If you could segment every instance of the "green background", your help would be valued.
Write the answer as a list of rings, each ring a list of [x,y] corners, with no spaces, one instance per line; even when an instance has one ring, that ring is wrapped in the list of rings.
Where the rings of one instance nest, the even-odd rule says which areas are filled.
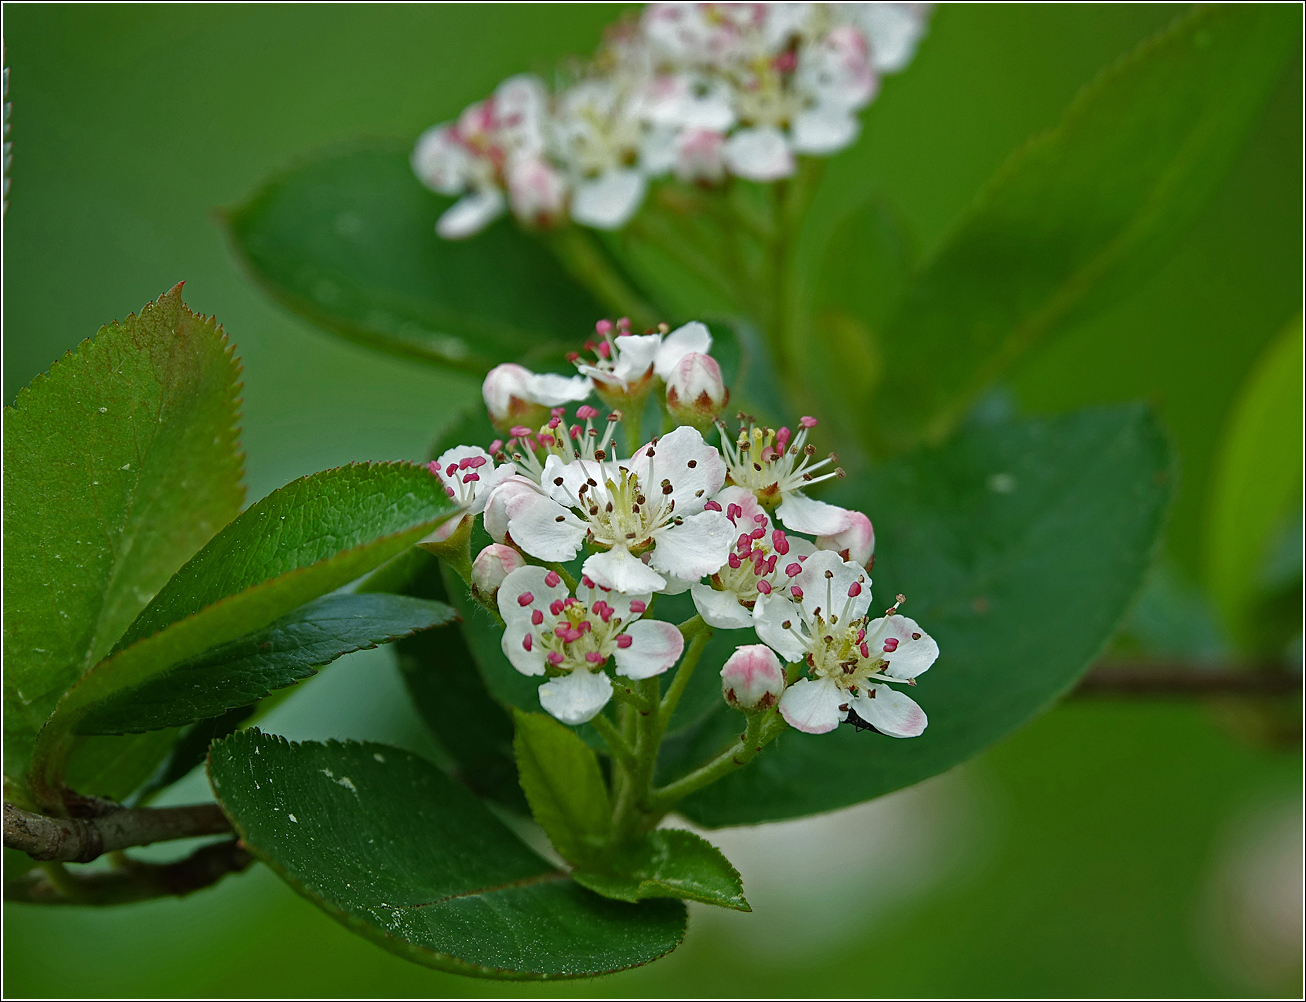
[[[5,990],[12,995],[786,995],[1225,995],[1299,992],[1294,943],[1275,953],[1274,893],[1290,881],[1300,778],[1299,747],[1276,751],[1243,738],[1229,706],[1103,702],[1067,704],[958,772],[834,818],[720,836],[742,870],[756,913],[723,917],[695,908],[686,946],[655,966],[594,982],[528,989],[437,974],[404,962],[347,933],[260,869],[191,898],[102,912],[17,906],[5,910]],[[268,302],[238,271],[209,215],[307,148],[360,134],[411,138],[523,68],[544,71],[565,53],[588,53],[618,9],[610,6],[220,7],[22,5],[6,7],[4,29],[11,79],[14,162],[4,248],[4,399],[65,350],[184,279],[188,305],[219,317],[245,360],[244,433],[251,500],[301,474],[355,459],[418,459],[441,422],[478,392],[474,380],[375,355],[317,332]],[[1158,407],[1180,453],[1181,484],[1166,549],[1180,580],[1199,577],[1211,472],[1231,405],[1264,347],[1300,307],[1300,57],[1295,58],[1226,182],[1166,266],[1124,301],[1025,360],[1010,385],[1024,409],[1049,413],[1095,402],[1148,398]],[[1007,152],[1050,124],[1093,74],[1180,12],[1175,6],[943,7],[911,69],[887,82],[846,165],[864,168],[915,228],[926,255]],[[387,651],[346,657],[277,710],[265,726],[293,737],[368,737],[436,754],[408,706]],[[203,781],[193,776],[174,798],[202,796]]]

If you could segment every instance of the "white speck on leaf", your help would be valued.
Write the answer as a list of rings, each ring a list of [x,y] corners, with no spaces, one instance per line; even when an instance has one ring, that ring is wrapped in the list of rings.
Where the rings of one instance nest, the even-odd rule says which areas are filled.
[[[107,413],[107,407],[102,406],[98,408],[99,412],[100,413]]]
[[[384,763],[386,760],[381,754],[377,753],[373,753],[373,757],[377,762]]]
[[[297,823],[297,819],[295,815],[293,814],[288,814],[288,817],[291,822],[293,822]]]
[[[1000,472],[992,475],[988,478],[987,483],[988,488],[995,493],[1006,494],[1012,493],[1016,488],[1016,479],[1011,473]]]

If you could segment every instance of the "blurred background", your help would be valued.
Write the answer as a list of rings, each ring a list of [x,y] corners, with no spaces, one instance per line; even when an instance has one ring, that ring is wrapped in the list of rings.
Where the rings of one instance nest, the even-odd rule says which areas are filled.
[[[1292,708],[1174,700],[1071,700],[967,766],[913,788],[835,815],[713,835],[744,875],[753,915],[694,908],[686,945],[656,965],[595,981],[524,987],[438,974],[396,958],[345,931],[260,867],[190,898],[102,911],[11,906],[4,913],[4,991],[14,996],[475,996],[479,995],[1124,996],[1299,995],[1302,867],[1300,715]],[[544,72],[566,53],[589,53],[622,6],[569,6],[7,6],[4,16],[14,139],[13,185],[4,236],[4,401],[64,351],[185,279],[187,304],[222,321],[245,363],[244,436],[250,500],[302,474],[357,459],[419,459],[440,424],[479,394],[476,380],[373,354],[316,331],[272,304],[238,272],[210,215],[307,148],[360,134],[412,138],[524,68]],[[1295,56],[1228,179],[1166,266],[1125,300],[1027,358],[1005,388],[1023,411],[1049,413],[1093,403],[1146,398],[1159,410],[1180,456],[1180,487],[1157,573],[1118,642],[1120,648],[1213,661],[1300,654],[1300,382],[1300,335],[1282,334],[1301,313],[1301,55]],[[1016,6],[941,7],[912,68],[886,82],[841,170],[866,170],[914,227],[925,255],[1012,147],[1056,121],[1077,88],[1182,11],[1167,5]],[[389,651],[347,656],[284,702],[262,726],[295,738],[375,738],[439,756],[407,702]],[[1268,632],[1231,619],[1211,566],[1233,543],[1218,535],[1229,490],[1258,495],[1258,469],[1279,471],[1279,488],[1247,571],[1265,603],[1287,603],[1289,628]],[[1254,462],[1237,455],[1238,430],[1259,419],[1268,428]],[[175,802],[207,796],[204,778],[195,774],[168,795]],[[1253,472],[1230,486],[1229,469]]]

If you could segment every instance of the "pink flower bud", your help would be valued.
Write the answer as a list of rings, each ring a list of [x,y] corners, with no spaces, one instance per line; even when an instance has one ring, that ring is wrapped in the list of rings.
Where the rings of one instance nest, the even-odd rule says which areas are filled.
[[[510,163],[506,178],[512,210],[517,219],[530,227],[547,228],[557,225],[564,218],[566,209],[567,187],[563,176],[543,159],[527,158]]]
[[[868,517],[858,511],[849,511],[850,523],[848,527],[833,535],[817,537],[815,541],[818,549],[835,551],[846,560],[865,567],[874,553],[875,536],[872,524]]]
[[[530,385],[534,374],[522,366],[514,363],[505,363],[495,367],[487,374],[482,387],[483,397],[491,422],[500,432],[508,433],[514,426],[525,426],[532,430],[544,422],[548,416],[547,408],[533,400]]]
[[[738,646],[721,669],[723,695],[730,706],[745,712],[764,710],[776,705],[786,686],[785,672],[776,654],[765,644]]]
[[[478,600],[490,607],[495,607],[498,590],[508,574],[526,564],[525,558],[515,550],[505,545],[491,544],[483,549],[478,555],[472,565],[471,586],[473,593]]]
[[[710,425],[725,408],[729,400],[729,392],[724,384],[719,363],[709,355],[691,351],[678,360],[667,381],[667,409],[677,422],[702,427]]]

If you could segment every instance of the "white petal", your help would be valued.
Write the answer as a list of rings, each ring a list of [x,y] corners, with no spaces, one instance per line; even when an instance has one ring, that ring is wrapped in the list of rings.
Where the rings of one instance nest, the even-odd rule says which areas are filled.
[[[633,679],[645,679],[664,672],[676,662],[683,651],[684,641],[681,632],[672,624],[657,620],[641,620],[632,624],[624,633],[633,639],[629,647],[616,649],[614,656],[617,674]]]
[[[539,703],[548,712],[563,723],[574,726],[587,722],[597,715],[611,698],[612,682],[603,671],[593,672],[578,668],[567,675],[550,680],[539,687]]]
[[[507,574],[498,590],[497,603],[501,616],[506,623],[529,622],[533,608],[541,610],[545,618],[545,629],[557,620],[548,610],[553,600],[566,598],[569,593],[565,583],[560,581],[552,587],[546,584],[546,579],[551,572],[545,568],[533,565],[525,565]],[[534,597],[524,605],[519,602],[520,598],[528,593]]]
[[[801,611],[788,597],[774,593],[759,597],[754,607],[753,624],[759,638],[774,650],[787,662],[796,663],[801,662],[808,649],[802,634],[802,620]],[[789,628],[784,627],[786,622],[790,624]]]
[[[426,186],[442,194],[451,196],[461,194],[465,189],[469,173],[469,153],[466,147],[457,141],[451,123],[445,123],[428,129],[419,138],[410,159],[412,170]]]
[[[803,591],[802,606],[809,616],[822,615],[828,623],[831,614],[842,616],[840,622],[846,623],[863,615],[869,607],[871,599],[871,580],[863,567],[846,561],[835,551],[818,551],[802,561],[802,570],[793,580]],[[861,586],[857,596],[849,596],[850,587],[855,583]]]
[[[661,575],[666,579],[666,583],[659,593],[670,596],[679,595],[689,590],[695,581],[682,579],[674,575],[668,574]]]
[[[650,564],[655,570],[686,580],[694,581],[704,576],[716,573],[727,561],[733,541],[736,535],[734,527],[722,512],[704,511],[685,518],[682,524],[659,530],[655,535],[656,544],[650,558]]]
[[[496,485],[486,496],[486,505],[484,509],[484,525],[487,532],[498,543],[502,544],[506,542],[510,520],[530,503],[532,498],[541,496],[538,486],[528,478],[518,475],[512,475]]]
[[[474,235],[500,215],[506,209],[506,201],[502,193],[494,189],[487,189],[466,196],[458,201],[441,216],[436,225],[436,232],[446,239],[462,239]]]
[[[617,229],[633,216],[644,196],[647,182],[643,172],[632,168],[613,168],[592,179],[579,182],[576,186],[571,208],[572,218],[579,223],[601,229]]]
[[[646,593],[660,590],[666,583],[664,578],[623,547],[619,546],[606,552],[593,554],[587,558],[583,566],[583,573],[602,586],[618,591],[629,593]]]
[[[678,328],[666,336],[659,347],[654,363],[655,374],[664,380],[669,379],[672,371],[683,356],[691,352],[709,354],[712,343],[711,334],[704,323],[693,321]]]
[[[794,156],[784,135],[775,127],[765,127],[740,129],[727,140],[723,151],[726,162],[732,172],[738,176],[760,182],[774,181],[791,175],[795,168]]]
[[[669,480],[672,486],[670,497],[676,503],[675,514],[683,516],[701,512],[707,502],[723,487],[727,467],[717,449],[705,442],[700,432],[691,426],[683,425],[657,440],[655,445],[644,446],[624,464],[639,476],[647,492],[659,491],[662,480]]]
[[[639,146],[640,151],[639,162],[644,173],[649,176],[659,176],[672,169],[676,165],[679,131],[675,126],[654,125],[642,136]]]
[[[924,32],[932,4],[923,3],[867,3],[857,5],[860,15],[859,19],[869,41],[873,65],[880,73],[892,73],[902,70],[913,58],[917,45]]]
[[[868,636],[876,637],[875,647],[872,651],[872,656],[883,658],[889,663],[882,673],[894,678],[912,679],[927,671],[940,654],[937,643],[911,618],[899,614],[889,617],[881,617],[867,625]],[[883,650],[883,641],[891,638],[898,641],[895,651]]]
[[[540,644],[529,621],[521,619],[508,623],[501,639],[501,647],[505,655],[516,670],[526,676],[539,676],[545,674],[546,649]],[[524,647],[525,637],[532,636],[532,649],[528,652]]]
[[[624,623],[630,623],[638,619],[644,613],[640,612],[632,612],[630,607],[632,602],[642,602],[645,608],[651,599],[651,594],[647,592],[641,593],[628,593],[607,589],[599,589],[596,594],[595,598],[600,598],[612,607],[614,611],[613,615]]]
[[[568,463],[555,454],[550,454],[541,472],[541,486],[544,492],[556,502],[568,508],[578,505],[581,489],[590,478],[596,481],[598,487],[588,489],[596,492],[590,497],[602,504],[607,498],[606,482],[609,476],[601,464],[588,460],[574,460]]]
[[[798,152],[816,155],[830,155],[850,145],[857,137],[860,125],[855,115],[843,108],[818,106],[798,114],[792,125],[792,140],[794,149]]]
[[[662,339],[657,333],[648,335],[623,335],[616,338],[614,342],[618,354],[614,361],[613,374],[624,382],[633,382],[643,377],[654,364]]]
[[[878,684],[869,687],[850,702],[858,716],[884,734],[895,737],[906,738],[919,736],[925,729],[928,722],[925,712],[914,700],[887,685]]]
[[[531,374],[527,382],[527,390],[534,402],[549,407],[556,407],[568,403],[582,401],[588,397],[592,391],[591,383],[584,376],[568,377],[550,373],[543,374]]]
[[[479,514],[484,511],[490,495],[499,484],[515,474],[516,466],[512,463],[506,463],[498,466],[487,464],[481,467],[478,472],[479,480],[474,483],[474,490],[473,499],[469,509],[472,514]]]
[[[816,680],[802,679],[786,689],[780,700],[779,707],[780,713],[790,726],[809,734],[821,734],[834,730],[847,716],[839,707],[847,700],[845,694],[833,681],[826,679]]]
[[[816,536],[836,535],[853,525],[852,513],[847,509],[809,498],[798,490],[787,494],[775,513],[788,530]]]
[[[753,612],[742,605],[736,595],[729,591],[719,591],[706,584],[696,583],[690,588],[696,609],[705,622],[712,627],[720,629],[745,629],[753,626]]]
[[[516,513],[509,517],[508,532],[515,543],[527,553],[542,560],[565,561],[575,557],[585,537],[587,527],[569,509],[542,495],[535,498],[523,495]]]

